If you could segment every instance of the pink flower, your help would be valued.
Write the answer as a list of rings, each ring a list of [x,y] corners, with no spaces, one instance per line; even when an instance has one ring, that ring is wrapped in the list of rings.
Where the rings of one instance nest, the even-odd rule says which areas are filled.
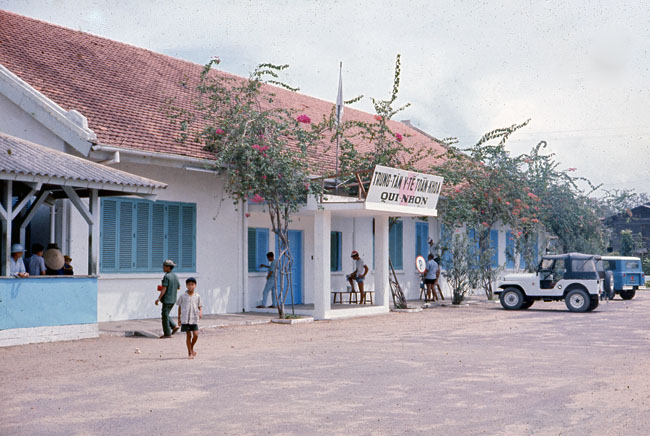
[[[245,217],[249,218],[251,216],[250,213],[245,213]]]
[[[223,134],[226,132],[223,129],[219,128],[218,127],[215,131],[216,134],[221,135],[219,134]]]
[[[457,187],[453,190],[457,193],[459,193],[461,191],[460,188]]]
[[[304,182],[304,185],[305,189],[309,189],[310,188],[310,184],[306,182],[305,184]]]
[[[265,180],[267,179],[267,176],[266,175],[262,175],[262,179]]]
[[[527,195],[529,198],[537,200],[538,199],[538,195],[537,197],[534,193],[529,192]]]
[[[258,194],[255,194],[253,198],[250,200],[254,203],[262,203],[264,200],[265,199]]]
[[[517,233],[517,236],[521,236],[522,234],[521,230],[520,232],[519,230]]]
[[[400,142],[401,142],[403,138],[401,134],[400,133],[396,133],[395,136],[397,141]]]
[[[310,117],[304,114],[297,116],[297,120],[299,123],[303,123],[307,124],[311,123],[311,121]]]
[[[577,168],[568,168],[567,171],[571,171],[572,172],[577,170]]]
[[[257,150],[263,152],[269,148],[269,146],[261,146],[257,144],[254,144],[250,147]]]
[[[505,204],[509,206],[512,204],[508,201],[506,201]]]
[[[374,115],[373,119],[374,118],[377,121],[382,121],[383,117],[379,115]]]
[[[282,174],[278,174],[278,179],[281,179],[282,178]]]
[[[486,222],[482,222],[481,224],[485,227],[489,227],[489,224]]]
[[[532,221],[530,222],[537,223],[539,222],[539,220],[535,218],[530,220]]]

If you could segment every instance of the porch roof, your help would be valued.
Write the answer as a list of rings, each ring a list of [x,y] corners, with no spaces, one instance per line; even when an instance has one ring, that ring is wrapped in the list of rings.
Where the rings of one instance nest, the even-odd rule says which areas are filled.
[[[163,183],[142,177],[96,163],[28,141],[0,133],[0,180],[9,180],[27,183],[39,183],[44,185],[65,186],[78,189],[99,189],[100,196],[105,195],[125,194],[148,195],[155,194],[168,186]]]

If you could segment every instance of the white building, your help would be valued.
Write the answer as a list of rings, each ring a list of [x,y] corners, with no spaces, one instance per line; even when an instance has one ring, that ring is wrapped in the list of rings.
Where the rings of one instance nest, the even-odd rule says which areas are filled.
[[[104,198],[101,202],[101,225],[97,306],[99,321],[159,317],[159,307],[154,305],[156,285],[160,282],[162,259],[171,258],[177,262],[176,272],[182,280],[189,276],[196,276],[207,313],[229,313],[253,310],[260,298],[266,274],[254,267],[266,252],[276,250],[267,215],[245,205],[236,206],[226,197],[222,179],[215,172],[206,170],[211,155],[195,143],[181,144],[174,140],[178,133],[165,111],[165,100],[174,97],[177,105],[189,108],[191,90],[203,67],[146,50],[6,12],[0,10],[0,132],[167,184],[154,200],[131,196]],[[371,269],[367,282],[370,290],[377,290],[375,306],[362,309],[364,314],[388,311],[387,263],[381,260],[389,254],[408,300],[420,298],[419,277],[414,264],[416,253],[427,253],[426,239],[439,239],[440,225],[432,216],[425,221],[406,212],[388,234],[388,213],[307,210],[297,215],[291,227],[296,261],[294,301],[308,307],[317,318],[355,315],[355,310],[332,311],[330,290],[345,289],[345,274],[353,269],[350,252],[356,248]],[[84,219],[67,199],[57,201],[51,221],[48,208],[27,228],[26,245],[53,240],[75,260],[84,258],[88,242]],[[332,103],[277,88],[277,104],[289,104],[315,119],[331,111]],[[404,140],[442,150],[439,143],[408,124],[391,122],[391,130],[403,134]],[[499,263],[505,263],[506,231],[498,231]],[[345,119],[372,120],[371,114],[346,108]],[[82,262],[74,264],[77,275],[89,273]],[[334,161],[334,154],[318,158]],[[317,243],[326,240],[332,245]]]

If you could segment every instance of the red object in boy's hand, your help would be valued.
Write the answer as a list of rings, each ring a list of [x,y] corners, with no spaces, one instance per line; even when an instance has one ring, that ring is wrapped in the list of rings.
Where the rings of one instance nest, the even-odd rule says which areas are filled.
[[[162,291],[162,285],[158,285],[157,287],[157,291]]]

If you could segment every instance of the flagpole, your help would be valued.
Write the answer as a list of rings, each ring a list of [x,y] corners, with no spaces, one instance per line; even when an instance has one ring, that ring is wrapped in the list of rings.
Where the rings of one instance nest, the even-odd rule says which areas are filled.
[[[338,184],[339,162],[339,143],[340,125],[342,114],[343,105],[342,96],[342,61],[340,61],[339,82],[339,87],[337,96],[336,111],[336,124],[336,152],[335,175],[335,196],[338,191]]]

